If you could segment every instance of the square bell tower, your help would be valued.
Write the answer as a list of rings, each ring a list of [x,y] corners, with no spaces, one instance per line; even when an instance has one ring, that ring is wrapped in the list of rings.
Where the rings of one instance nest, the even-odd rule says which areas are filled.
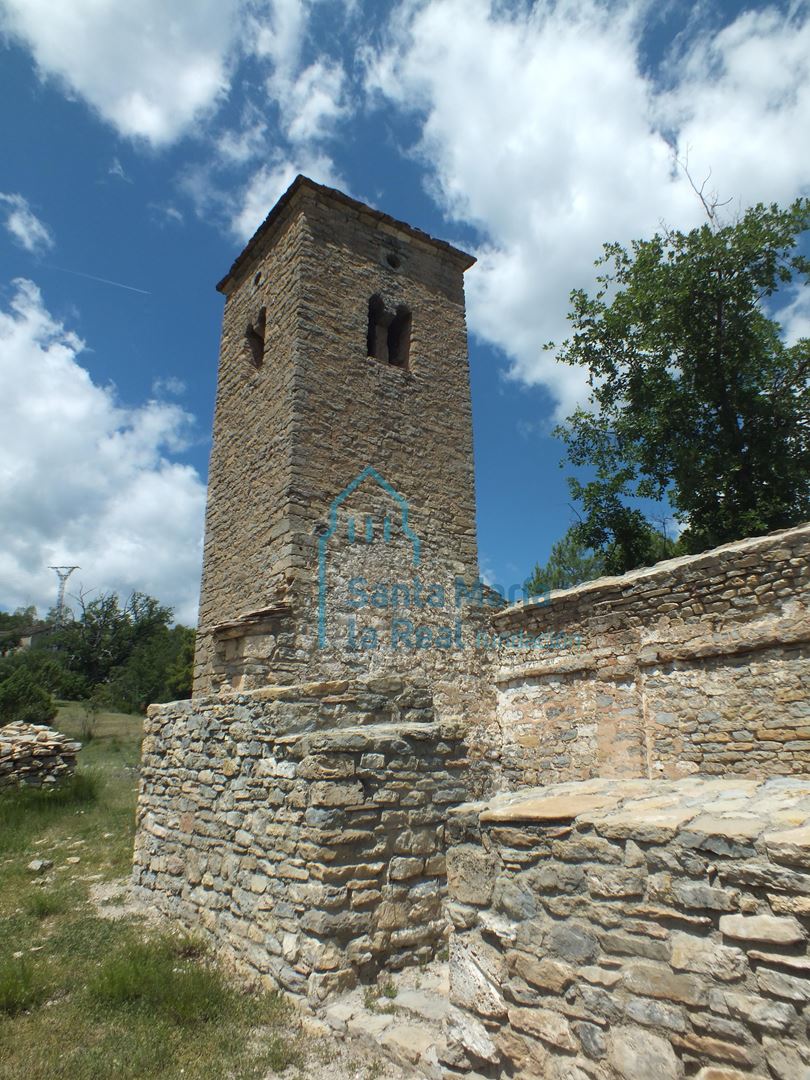
[[[300,175],[278,202],[217,287],[226,296],[210,465],[194,694],[315,678],[326,660],[318,651],[319,629],[323,640],[323,538],[345,512],[349,538],[391,540],[391,505],[407,507],[405,530],[418,538],[422,576],[445,580],[478,578],[470,395],[463,276],[475,259],[456,248]],[[350,510],[368,477],[366,506]],[[333,649],[331,674],[340,673]]]

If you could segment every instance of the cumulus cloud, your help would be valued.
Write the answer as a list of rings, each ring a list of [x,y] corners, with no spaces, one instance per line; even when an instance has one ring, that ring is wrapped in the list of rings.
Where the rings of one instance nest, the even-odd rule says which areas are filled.
[[[328,148],[340,122],[348,116],[347,79],[342,60],[337,57],[319,56],[309,63],[304,58],[314,5],[296,0],[267,0],[255,8],[245,37],[246,47],[268,70],[264,83],[264,100],[251,102],[243,114],[240,129],[226,133],[219,141],[220,154],[226,161],[239,162],[258,157],[263,147],[272,160],[259,166],[241,190],[236,211],[231,216],[231,231],[242,241],[251,235],[296,174],[304,173],[321,182],[332,184],[343,183]],[[277,129],[271,134],[266,123],[257,121],[268,110],[277,113]]]
[[[18,278],[7,310],[0,310],[0,395],[4,404],[4,421],[0,429],[0,601],[11,608],[32,603],[45,610],[53,603],[55,585],[49,565],[76,564],[82,567],[70,584],[125,593],[140,589],[175,607],[177,619],[190,623],[195,619],[200,570],[205,488],[196,470],[171,458],[186,447],[194,419],[177,404],[154,400],[133,409],[120,404],[112,388],[97,385],[78,360],[85,344],[49,313],[34,282]]]
[[[7,208],[5,227],[17,243],[27,251],[33,254],[39,254],[54,247],[54,240],[50,229],[34,214],[25,198],[18,193],[14,194],[0,193],[0,203]]]
[[[229,86],[229,62],[238,39],[240,0],[197,0],[192,4],[168,4],[163,0],[137,0],[123,5],[117,0],[4,0],[0,7],[0,28],[30,49],[42,77],[57,79],[72,93],[82,98],[123,136],[142,138],[156,146],[169,144],[223,97]]]
[[[346,189],[345,184],[328,155],[313,155],[303,152],[292,160],[285,157],[278,158],[274,164],[261,166],[253,175],[241,193],[238,210],[231,219],[231,228],[237,238],[242,241],[249,239],[274,205],[300,172],[317,182]]]
[[[795,197],[810,178],[810,144],[797,135],[810,127],[810,17],[770,10],[742,15],[723,30],[693,32],[659,71],[651,72],[641,47],[647,10],[642,4],[605,5],[592,0],[510,6],[485,0],[434,0],[403,4],[391,21],[386,49],[367,58],[366,88],[379,101],[415,115],[422,127],[418,153],[429,170],[429,188],[449,219],[475,226],[482,233],[478,264],[467,276],[470,329],[505,352],[515,377],[550,388],[565,415],[584,392],[580,373],[557,365],[541,344],[564,339],[570,288],[593,283],[593,263],[606,239],[624,241],[651,234],[662,222],[688,228],[700,221],[701,209],[682,173],[673,167],[673,152],[688,159],[698,180],[711,169],[717,191],[742,203]]]
[[[794,287],[791,291],[791,297],[777,314],[781,324],[785,343],[792,346],[802,339],[810,339],[810,290],[805,286],[798,288]]]

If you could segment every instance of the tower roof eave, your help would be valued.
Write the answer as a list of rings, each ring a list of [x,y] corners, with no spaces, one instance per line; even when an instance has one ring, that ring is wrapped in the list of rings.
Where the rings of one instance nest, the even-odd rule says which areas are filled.
[[[461,273],[470,268],[476,261],[474,257],[446,242],[432,237],[427,233],[356,200],[333,188],[319,184],[300,173],[280,198],[238,256],[225,276],[216,286],[218,292],[227,293],[231,285],[237,281],[250,266],[263,244],[284,221],[305,192],[315,193],[324,198],[360,212],[388,228],[405,234],[420,243],[429,245],[445,253],[456,262]]]

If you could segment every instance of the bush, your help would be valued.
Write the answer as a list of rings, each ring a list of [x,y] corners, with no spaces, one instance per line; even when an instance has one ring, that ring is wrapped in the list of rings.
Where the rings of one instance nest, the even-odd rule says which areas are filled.
[[[26,723],[47,724],[56,716],[57,709],[53,697],[49,691],[40,686],[30,672],[20,666],[0,683],[0,726],[17,721]]]

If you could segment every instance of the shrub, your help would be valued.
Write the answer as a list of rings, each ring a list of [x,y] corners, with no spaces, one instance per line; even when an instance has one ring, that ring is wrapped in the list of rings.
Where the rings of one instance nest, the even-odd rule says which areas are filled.
[[[0,682],[0,726],[17,721],[28,723],[48,723],[55,717],[57,710],[53,697],[50,692],[39,685],[34,676],[21,666]]]

